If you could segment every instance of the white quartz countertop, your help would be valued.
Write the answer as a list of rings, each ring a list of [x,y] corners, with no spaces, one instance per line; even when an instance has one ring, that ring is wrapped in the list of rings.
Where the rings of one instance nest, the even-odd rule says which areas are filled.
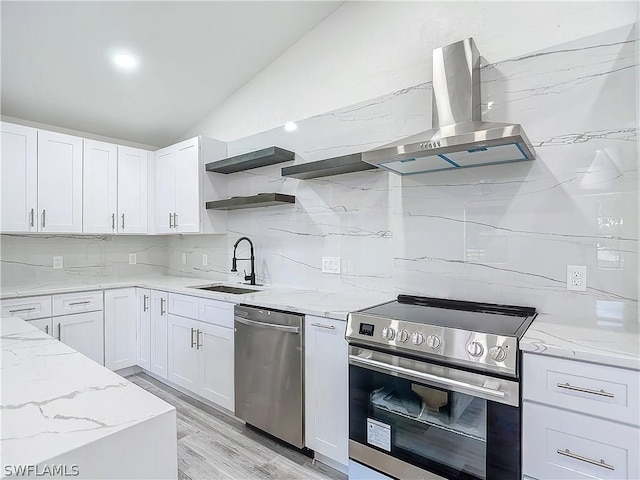
[[[636,370],[640,370],[640,336],[637,323],[623,323],[616,325],[600,325],[596,327],[593,322],[586,322],[589,326],[570,325],[558,321],[554,316],[539,315],[529,328],[520,342],[521,350],[534,353],[597,363]]]
[[[170,276],[158,276],[147,278],[117,280],[98,283],[67,284],[61,285],[50,284],[31,288],[3,287],[0,295],[0,299],[56,294],[103,289],[138,287],[209,298],[237,304],[241,303],[341,320],[345,320],[349,312],[379,304],[394,299],[392,296],[369,293],[355,293],[333,292],[294,288],[289,286],[277,286],[255,287],[244,285],[237,286],[259,289],[255,292],[241,295],[200,290],[189,287],[224,283],[205,279]]]
[[[0,318],[0,330],[2,389],[0,404],[1,435],[0,444],[3,465],[39,464],[147,420],[174,410],[174,407],[98,364],[17,317]]]

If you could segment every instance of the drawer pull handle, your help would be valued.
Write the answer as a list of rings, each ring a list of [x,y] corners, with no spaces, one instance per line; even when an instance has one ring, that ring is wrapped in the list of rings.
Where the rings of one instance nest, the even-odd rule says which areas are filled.
[[[146,312],[148,310],[147,301],[150,298],[146,295],[143,295],[143,312]]]
[[[586,393],[596,395],[602,396],[610,398],[614,398],[616,396],[612,393],[601,390],[596,390],[570,385],[568,382],[563,384],[557,382],[557,387],[560,388]]]
[[[165,303],[166,305],[166,300],[163,298],[161,298],[160,301],[160,315],[163,316],[166,312]]]
[[[335,330],[335,326],[329,325],[325,325],[318,323],[312,323],[311,326],[323,328],[331,330]]]
[[[57,340],[60,341],[61,341],[61,323],[58,323],[57,328]]]
[[[191,332],[190,338],[191,340],[191,348],[195,348],[193,347],[197,344],[196,343],[194,340],[194,334],[196,331],[196,329],[192,328],[191,329],[190,328]]]
[[[557,449],[557,454],[565,456],[578,460],[594,465],[611,470],[615,470],[614,466],[608,464],[602,459],[598,461],[596,460],[573,453],[568,449],[563,450]]]
[[[88,301],[76,302],[69,303],[69,306],[83,305],[90,304],[91,302],[89,299]]]
[[[8,312],[10,313],[25,312],[32,311],[36,310],[36,307],[29,307],[31,308],[27,308],[11,310]]]
[[[47,325],[45,325],[45,333],[48,334],[49,334],[49,326]]]
[[[197,328],[196,339],[196,349],[199,350],[202,346],[201,339],[201,335],[204,333],[198,329]]]

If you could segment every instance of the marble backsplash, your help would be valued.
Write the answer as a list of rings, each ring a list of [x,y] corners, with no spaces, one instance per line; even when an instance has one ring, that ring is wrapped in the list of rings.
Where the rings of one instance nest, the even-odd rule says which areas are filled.
[[[638,254],[637,47],[637,27],[632,25],[497,63],[484,58],[482,73],[482,103],[484,120],[521,123],[538,153],[535,161],[402,177],[379,170],[308,180],[281,178],[279,165],[227,175],[229,196],[276,192],[296,195],[296,205],[230,211],[228,235],[144,237],[72,237],[2,236],[2,286],[14,281],[39,283],[104,276],[171,274],[235,281],[242,279],[229,273],[233,245],[240,236],[249,236],[256,246],[256,268],[259,282],[336,291],[406,293],[535,306],[541,312],[571,316],[577,322],[597,315],[612,324],[637,320],[638,280]],[[290,133],[278,128],[228,143],[230,156],[273,145],[296,151],[296,164],[367,150],[431,127],[431,82],[425,83],[299,122],[297,131]],[[587,292],[566,291],[566,265],[587,265]],[[340,256],[341,274],[321,274],[321,256]],[[65,271],[39,268],[65,249]],[[127,265],[127,253],[138,253],[138,265]],[[202,253],[207,253],[209,266],[202,266]],[[244,243],[238,256],[249,254]],[[248,262],[239,262],[238,269],[248,268]],[[215,131],[201,133],[215,138]]]

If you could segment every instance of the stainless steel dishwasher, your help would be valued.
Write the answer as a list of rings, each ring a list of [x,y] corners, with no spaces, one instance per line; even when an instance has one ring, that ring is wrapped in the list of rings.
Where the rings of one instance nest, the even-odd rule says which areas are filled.
[[[235,373],[235,415],[246,422],[299,448],[304,447],[304,370],[303,315],[243,305],[235,305],[234,367]]]

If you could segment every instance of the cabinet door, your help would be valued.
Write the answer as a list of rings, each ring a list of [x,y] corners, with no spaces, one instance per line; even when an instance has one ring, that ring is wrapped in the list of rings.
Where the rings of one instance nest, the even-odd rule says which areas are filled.
[[[197,347],[199,354],[199,395],[229,410],[234,411],[234,334],[233,329],[198,322],[197,341]]]
[[[150,371],[155,374],[163,378],[167,379],[168,359],[168,322],[167,303],[168,294],[165,292],[155,291],[151,290],[150,295],[151,327],[151,360]]]
[[[305,431],[306,443],[308,447],[344,465],[348,464],[348,344],[344,338],[345,322],[306,315],[305,320]]]
[[[32,320],[27,322],[28,324],[33,326],[37,328],[50,335],[52,335],[52,319],[50,318],[43,318],[45,319]]]
[[[156,222],[155,220],[156,233],[174,233],[173,216],[175,211],[176,185],[176,151],[174,147],[168,147],[155,152],[156,181],[155,184]]]
[[[201,207],[200,194],[200,181],[201,175],[199,157],[199,140],[197,136],[195,138],[182,142],[176,145],[176,171],[175,175],[176,185],[176,206],[174,220],[175,230],[179,233],[195,233],[199,232],[200,226],[200,211]]]
[[[117,145],[90,140],[84,140],[83,155],[83,233],[116,233],[117,198]]]
[[[104,312],[105,322],[105,367],[116,370],[136,365],[136,345],[137,305],[135,288],[125,288],[127,289],[108,290],[104,292],[105,302]]]
[[[102,365],[104,365],[104,324],[102,311],[95,311],[93,312],[83,313],[60,316],[53,319],[54,326],[53,333],[57,339]]]
[[[74,136],[39,130],[38,135],[38,195],[39,231],[50,233],[81,233],[82,229],[82,139]]]
[[[29,127],[0,122],[0,130],[1,134],[0,143],[1,148],[0,165],[1,176],[0,185],[1,204],[0,227],[1,232],[37,232],[37,130]]]
[[[196,321],[169,314],[168,317],[168,379],[173,382],[189,390],[197,393],[198,389],[198,352],[196,349],[196,338],[197,322]]]
[[[150,290],[137,288],[136,291],[137,329],[137,353],[136,357],[137,365],[146,370],[151,370],[151,325]]]
[[[148,217],[147,205],[148,181],[148,151],[134,148],[118,146],[118,233],[136,234],[147,233]]]

